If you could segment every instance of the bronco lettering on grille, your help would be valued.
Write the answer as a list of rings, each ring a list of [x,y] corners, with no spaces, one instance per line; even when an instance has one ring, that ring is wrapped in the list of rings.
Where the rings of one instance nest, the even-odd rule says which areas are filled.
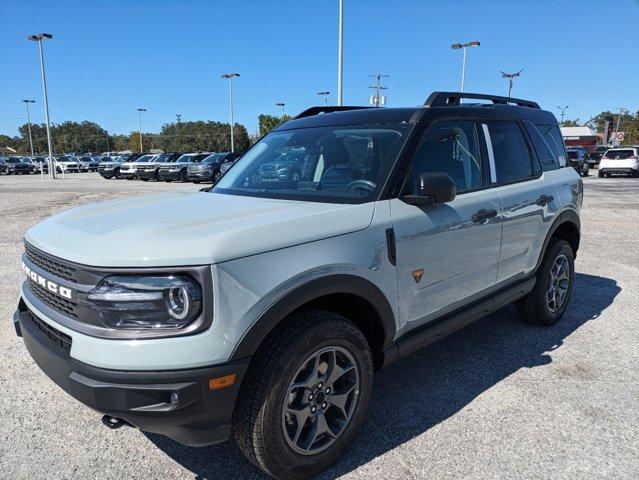
[[[61,297],[68,299],[72,299],[72,290],[68,288],[61,286],[56,283],[51,281],[35,272],[32,270],[22,262],[22,267],[25,273],[30,280],[46,289],[51,292]]]

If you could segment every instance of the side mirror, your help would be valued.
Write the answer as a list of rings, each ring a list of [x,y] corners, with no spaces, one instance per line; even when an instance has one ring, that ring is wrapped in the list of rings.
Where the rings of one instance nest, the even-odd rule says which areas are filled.
[[[414,205],[425,205],[439,203],[445,203],[454,200],[456,193],[456,186],[452,179],[447,173],[441,172],[424,172],[419,175],[419,180],[418,189],[417,194],[405,195],[401,198],[406,203]]]

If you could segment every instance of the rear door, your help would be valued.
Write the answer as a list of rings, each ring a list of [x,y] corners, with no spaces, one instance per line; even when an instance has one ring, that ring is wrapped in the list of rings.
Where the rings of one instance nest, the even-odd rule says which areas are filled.
[[[497,277],[497,286],[508,284],[515,280],[529,276],[535,268],[548,230],[558,211],[557,191],[554,183],[546,178],[529,137],[522,123],[516,120],[491,120],[482,122],[482,129],[488,149],[492,180],[500,197],[503,210],[502,238]]]
[[[501,238],[501,206],[498,191],[488,188],[487,167],[482,159],[480,138],[477,123],[473,120],[452,120],[435,121],[424,134],[415,152],[405,185],[405,193],[415,193],[419,174],[425,172],[445,172],[454,179],[457,189],[457,196],[452,202],[419,206],[406,204],[399,198],[391,200],[391,217],[395,235],[400,319],[403,328],[411,329],[456,309],[488,293],[495,286]]]

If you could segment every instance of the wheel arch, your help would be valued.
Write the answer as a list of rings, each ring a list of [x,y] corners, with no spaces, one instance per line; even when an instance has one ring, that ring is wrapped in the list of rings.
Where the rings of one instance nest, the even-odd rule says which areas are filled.
[[[375,368],[380,368],[383,362],[383,349],[392,343],[396,329],[395,318],[389,301],[379,288],[364,278],[352,275],[341,274],[323,277],[297,287],[276,302],[249,327],[232,353],[229,361],[252,356],[268,336],[272,332],[285,321],[291,313],[304,308],[324,309],[342,315],[355,323],[363,332],[369,342],[375,361]]]
[[[538,270],[545,256],[549,244],[552,238],[560,238],[567,241],[570,245],[576,258],[577,253],[580,243],[580,235],[581,225],[579,216],[577,212],[573,210],[566,210],[559,215],[557,219],[553,222],[545,239],[539,258],[535,267],[535,272]]]

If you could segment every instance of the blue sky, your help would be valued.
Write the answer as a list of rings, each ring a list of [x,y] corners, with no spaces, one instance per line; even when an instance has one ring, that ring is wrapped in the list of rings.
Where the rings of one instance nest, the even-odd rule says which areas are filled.
[[[235,71],[242,75],[235,83],[235,119],[254,131],[259,113],[278,114],[277,101],[285,102],[287,114],[321,103],[316,91],[331,90],[330,101],[335,102],[337,60],[337,0],[251,1],[148,0],[72,1],[1,0],[0,5],[0,133],[14,135],[25,120],[23,98],[33,98],[38,102],[32,109],[32,121],[44,122],[37,45],[26,40],[27,34],[45,31],[55,36],[44,45],[52,122],[92,120],[114,133],[125,133],[137,129],[136,107],[145,107],[143,131],[157,131],[181,112],[183,120],[228,120],[228,84],[219,78],[221,73]],[[432,90],[459,90],[462,52],[450,50],[450,43],[479,40],[482,47],[469,50],[466,91],[507,94],[507,83],[498,72],[525,69],[515,85],[514,95],[539,101],[542,107],[557,112],[556,106],[568,104],[567,117],[584,120],[605,109],[630,108],[633,112],[639,109],[639,2],[635,0],[527,1],[345,0],[344,104],[367,104],[371,72],[388,73],[388,106],[411,106],[421,104]]]

